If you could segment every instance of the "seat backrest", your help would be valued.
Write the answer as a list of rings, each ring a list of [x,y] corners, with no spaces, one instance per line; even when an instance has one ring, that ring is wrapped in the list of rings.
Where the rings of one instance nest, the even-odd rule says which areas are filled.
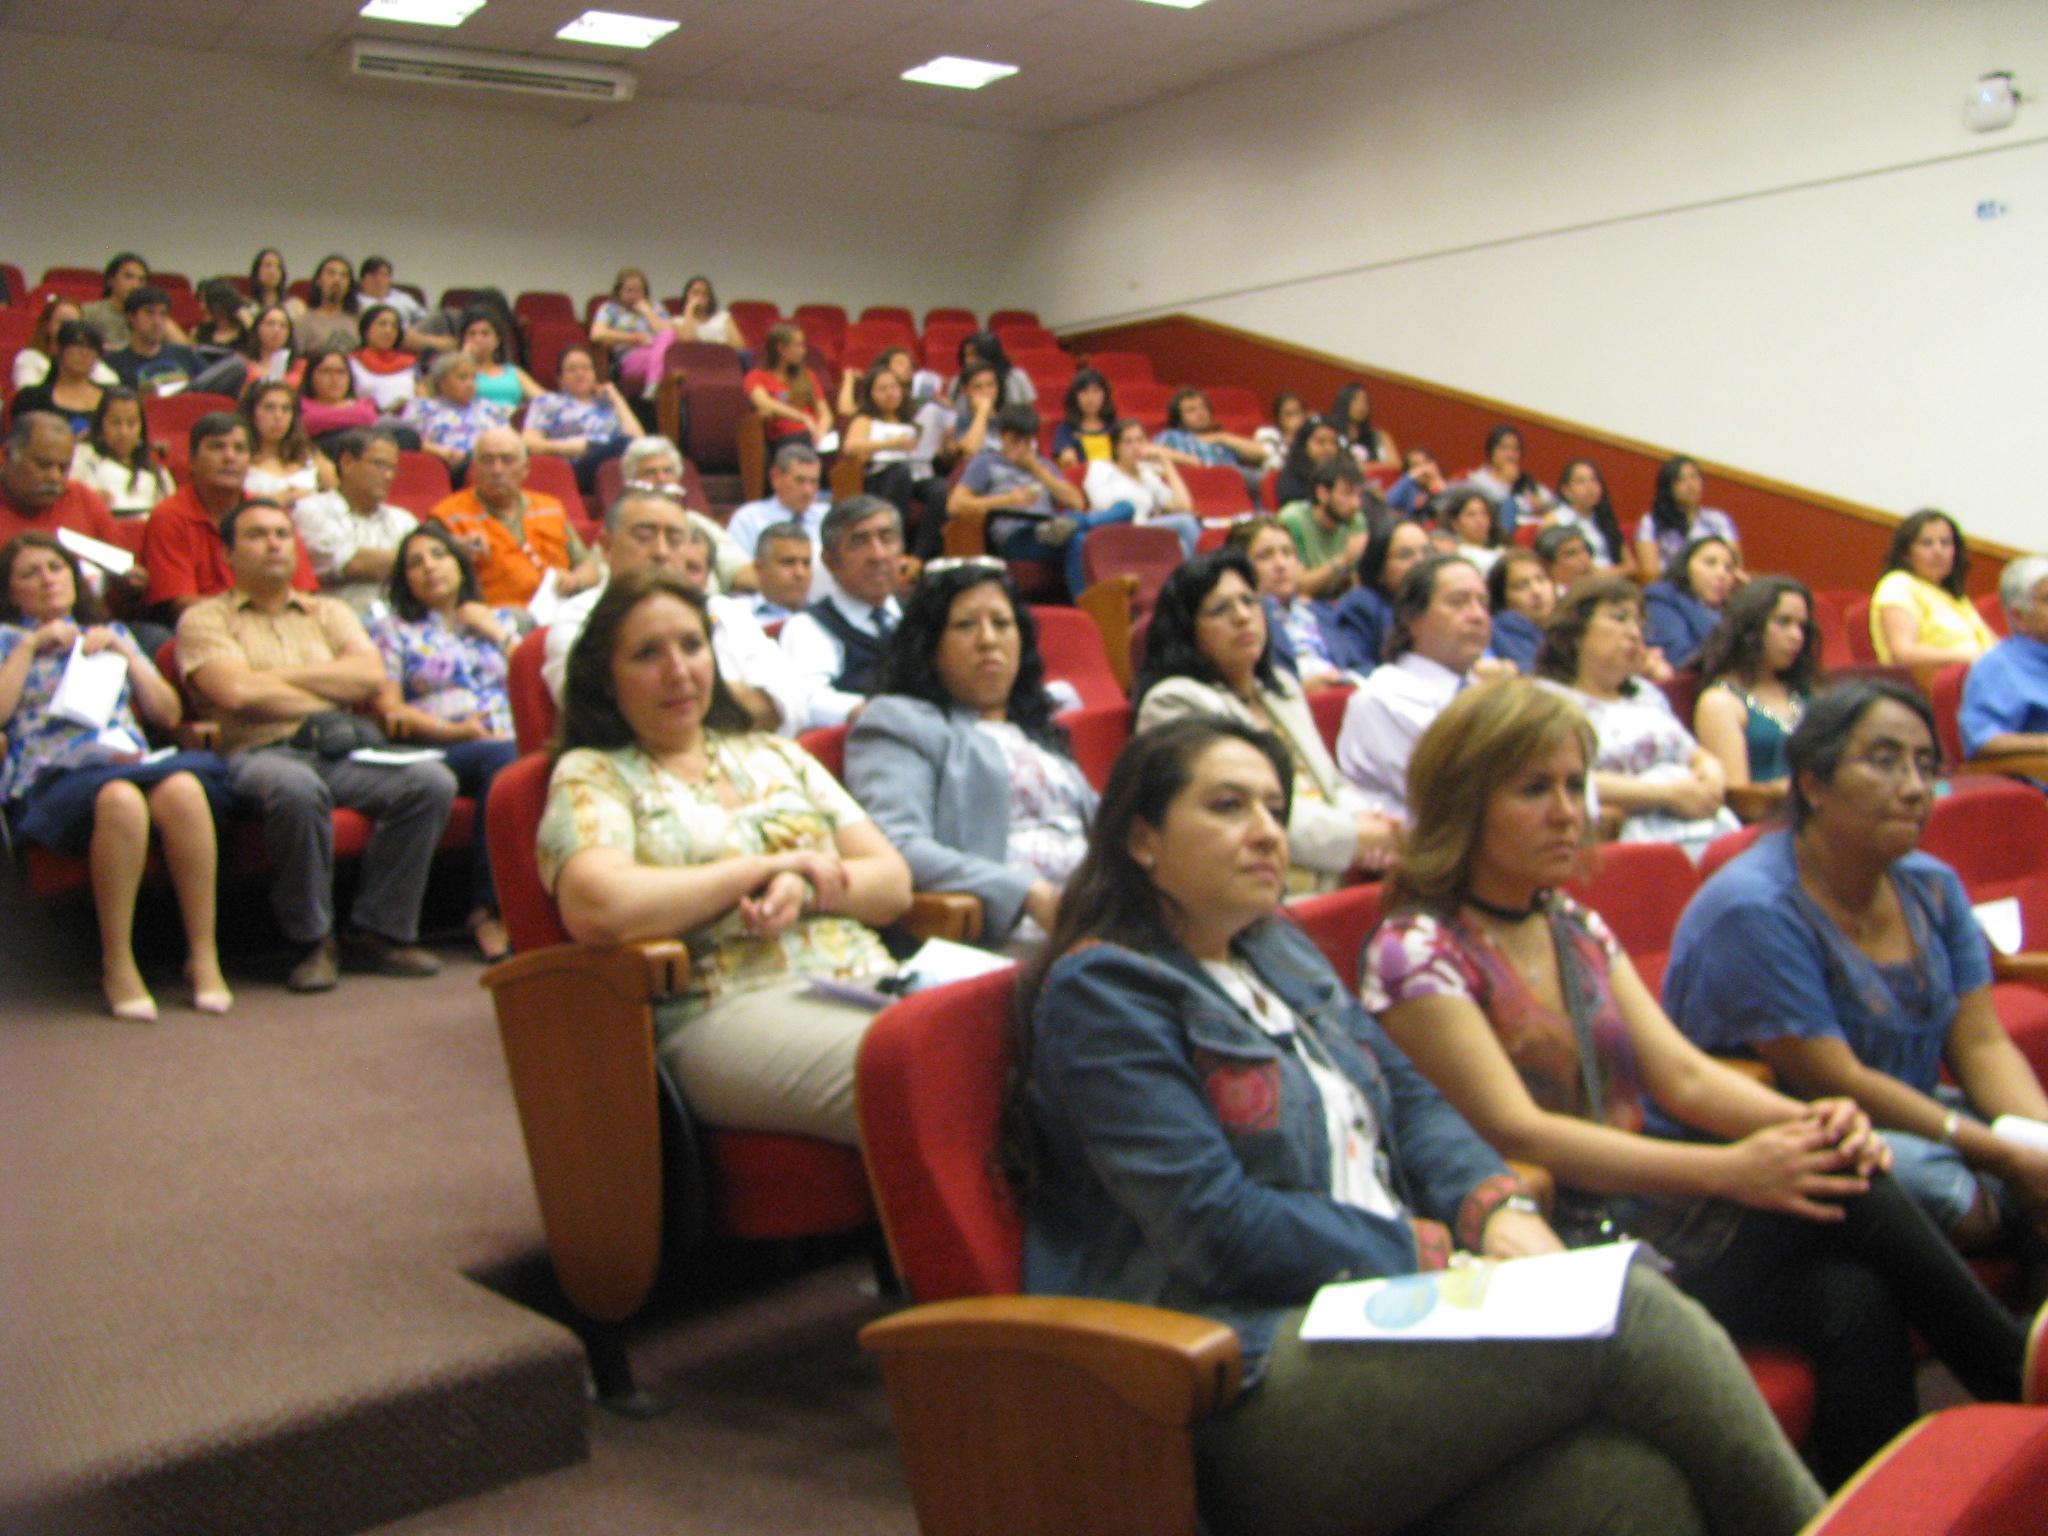
[[[551,764],[545,753],[536,752],[523,756],[493,777],[486,813],[486,829],[493,878],[507,931],[515,950],[523,952],[569,941],[554,904],[541,881],[537,861],[537,833],[545,806]]]
[[[1035,311],[1024,309],[1001,309],[991,312],[988,318],[988,328],[1000,336],[1007,327],[1023,326],[1036,327],[1040,325],[1040,319]]]
[[[1673,843],[1620,843],[1603,845],[1596,852],[1591,876],[1572,885],[1572,894],[1599,914],[1607,923],[1653,993],[1658,990],[1678,920],[1698,886],[1698,875],[1686,853]]]
[[[181,450],[192,425],[206,415],[216,412],[234,412],[236,401],[227,395],[187,390],[174,395],[145,397],[143,401],[146,434],[151,442],[176,443]]]
[[[737,300],[728,305],[728,311],[748,347],[753,350],[758,350],[767,332],[781,317],[779,307],[772,302],[756,300]]]
[[[1226,430],[1250,437],[1265,421],[1265,405],[1254,391],[1242,386],[1226,385],[1204,386],[1203,392],[1208,398],[1217,424]]]
[[[1774,822],[1764,821],[1751,824],[1721,835],[1712,841],[1703,852],[1698,869],[1698,878],[1702,884],[1727,863],[1751,847],[1760,836],[1774,828]]]
[[[1010,1020],[1016,972],[1007,970],[912,995],[880,1012],[865,1034],[857,1057],[856,1088],[863,1154],[897,1270],[912,1302],[924,1303],[967,1296],[1016,1293],[1021,1283],[1021,1225],[994,1165],[1011,1052]]]
[[[512,307],[517,320],[529,326],[547,322],[576,325],[577,315],[573,301],[567,293],[559,291],[526,291],[519,294]]]
[[[1041,326],[1016,324],[997,330],[996,334],[1006,350],[1013,354],[1020,349],[1041,349],[1058,350],[1059,339],[1055,332]]]
[[[1202,465],[1182,464],[1177,467],[1189,491],[1195,514],[1205,518],[1236,518],[1255,511],[1248,488],[1242,475],[1229,465]]]
[[[1070,606],[1032,606],[1031,610],[1048,681],[1065,681],[1076,689],[1083,707],[1124,707],[1127,701],[1112,669],[1100,630],[1090,616]]]
[[[1868,595],[1860,595],[1851,599],[1845,607],[1843,618],[1844,637],[1853,659],[1857,663],[1876,664],[1879,660],[1871,629],[1872,600]]]
[[[926,369],[949,379],[956,371],[960,344],[975,331],[971,328],[940,321],[928,325],[923,335],[920,347],[921,364]]]
[[[558,713],[553,697],[546,686],[543,674],[547,626],[538,626],[515,644],[508,661],[507,689],[514,720],[516,742],[522,754],[544,750],[555,729]]]
[[[844,782],[845,741],[851,727],[843,725],[808,730],[798,734],[797,743],[825,766],[835,779]]]
[[[1089,354],[1088,365],[1103,375],[1114,386],[1136,383],[1150,384],[1156,381],[1156,374],[1151,358],[1143,353],[1115,351],[1103,351]]]
[[[1821,664],[1824,670],[1831,671],[1854,664],[1856,659],[1848,639],[1846,615],[1848,606],[1864,594],[1843,590],[1815,590],[1812,594],[1812,618],[1821,636]]]
[[[452,493],[453,487],[446,464],[422,450],[401,451],[399,466],[387,495],[390,503],[404,508],[423,520],[430,516],[434,507]]]
[[[862,324],[887,323],[915,333],[916,327],[915,316],[909,308],[900,306],[868,306],[861,311],[857,322]]]
[[[0,308],[0,344],[17,349],[26,345],[31,338],[36,322],[36,314],[22,308]]]
[[[1132,599],[1133,616],[1149,615],[1162,585],[1183,560],[1179,537],[1169,529],[1148,525],[1112,524],[1089,530],[1083,549],[1084,579],[1090,586],[1113,575],[1128,573],[1137,577],[1138,588]]]
[[[2039,789],[2026,782],[1987,775],[1966,775],[1955,780],[1949,792],[1937,798],[1920,847],[1953,867],[1973,897],[2048,872],[2048,802]]]
[[[1965,662],[1941,667],[1935,671],[1929,692],[1937,730],[1937,742],[1947,762],[1953,764],[1962,762],[1966,756],[1959,726],[1959,711],[1962,692],[1969,668]]]
[[[571,346],[588,345],[586,330],[572,319],[538,318],[529,323],[527,334],[527,369],[544,389],[554,390],[559,386],[559,365],[561,354]]]
[[[1346,709],[1355,689],[1350,686],[1319,688],[1307,691],[1306,699],[1313,719],[1328,751],[1334,756]]]
[[[2002,638],[2010,638],[2010,622],[2003,605],[1996,593],[1985,593],[1973,598],[1973,603],[1993,633]]]
[[[1131,736],[1133,712],[1126,702],[1113,705],[1087,707],[1062,713],[1056,721],[1067,730],[1073,758],[1090,784],[1099,792],[1105,789],[1114,763]]]
[[[1380,884],[1364,884],[1302,899],[1289,904],[1282,910],[1308,934],[1347,988],[1356,992],[1362,975],[1363,945],[1382,917],[1386,889]]]
[[[935,307],[925,312],[924,325],[928,333],[935,323],[956,327],[965,327],[969,334],[979,328],[979,322],[973,310],[965,307]]]
[[[1689,668],[1674,673],[1670,678],[1657,684],[1669,704],[1673,716],[1689,730],[1693,729],[1693,718],[1700,686],[1700,676],[1697,668]]]

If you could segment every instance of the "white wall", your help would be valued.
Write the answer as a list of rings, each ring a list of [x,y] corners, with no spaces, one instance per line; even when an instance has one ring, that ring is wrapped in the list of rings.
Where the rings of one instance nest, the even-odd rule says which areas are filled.
[[[565,288],[578,300],[608,287],[619,264],[644,266],[663,295],[677,293],[688,272],[708,271],[723,298],[988,306],[1000,303],[998,260],[1036,144],[1023,137],[644,98],[573,129],[532,112],[343,90],[326,63],[232,57],[0,32],[0,200],[4,253],[34,280],[48,264],[98,265],[115,250],[133,246],[159,266],[195,277],[246,269],[259,245],[281,246],[294,276],[308,276],[324,253],[390,255],[401,279],[429,289],[491,281],[506,289]]]
[[[1236,77],[1184,98],[1055,139],[1038,163],[1011,288],[1066,328],[1179,309],[1895,511],[1933,500],[1956,511],[1973,534],[2028,548],[2048,546],[2048,498],[2034,469],[2048,401],[2048,100],[2027,105],[2014,129],[1979,137],[1960,126],[1963,92],[1983,69],[2015,68],[2024,91],[2048,88],[2048,32],[2038,0],[1476,0],[1402,22],[1347,47]],[[2004,218],[1977,218],[1986,199],[2010,206]]]

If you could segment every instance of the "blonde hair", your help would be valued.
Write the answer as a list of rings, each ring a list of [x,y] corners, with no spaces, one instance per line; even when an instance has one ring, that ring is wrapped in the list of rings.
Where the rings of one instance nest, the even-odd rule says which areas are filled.
[[[1570,738],[1579,741],[1589,771],[1596,754],[1595,732],[1583,712],[1561,693],[1515,677],[1465,689],[1423,734],[1410,759],[1406,784],[1410,827],[1401,860],[1392,877],[1395,888],[1408,903],[1442,913],[1453,912],[1466,896],[1490,798],[1535,759]]]

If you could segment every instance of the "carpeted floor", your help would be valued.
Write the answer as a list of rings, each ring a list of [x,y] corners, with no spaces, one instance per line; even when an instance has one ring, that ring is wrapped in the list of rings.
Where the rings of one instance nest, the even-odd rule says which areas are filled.
[[[175,968],[158,933],[150,976],[166,1009],[157,1025],[120,1025],[99,1010],[89,912],[4,914],[11,962],[0,977],[0,1441],[0,1531],[344,1533],[398,1520],[397,1531],[912,1531],[878,1378],[853,1341],[858,1325],[879,1312],[857,1258],[784,1271],[721,1300],[683,1300],[640,1333],[633,1357],[643,1385],[676,1399],[671,1413],[644,1424],[597,1411],[585,1402],[581,1351],[568,1331],[473,1279],[536,1272],[540,1230],[480,968],[451,942],[443,975],[422,983],[352,976],[325,998],[290,997],[261,958],[229,963],[239,1004],[224,1021],[176,1005]]]

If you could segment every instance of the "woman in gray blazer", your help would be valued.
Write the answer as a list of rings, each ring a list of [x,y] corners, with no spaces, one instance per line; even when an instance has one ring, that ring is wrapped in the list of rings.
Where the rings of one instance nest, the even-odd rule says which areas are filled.
[[[972,893],[984,903],[983,942],[994,946],[1013,938],[1035,939],[1050,929],[1066,878],[1081,859],[1098,797],[1071,758],[1065,733],[1052,718],[1058,702],[1046,688],[1034,623],[1001,564],[969,562],[926,575],[909,599],[882,665],[877,692],[856,717],[845,747],[846,785],[909,864],[915,889]]]

